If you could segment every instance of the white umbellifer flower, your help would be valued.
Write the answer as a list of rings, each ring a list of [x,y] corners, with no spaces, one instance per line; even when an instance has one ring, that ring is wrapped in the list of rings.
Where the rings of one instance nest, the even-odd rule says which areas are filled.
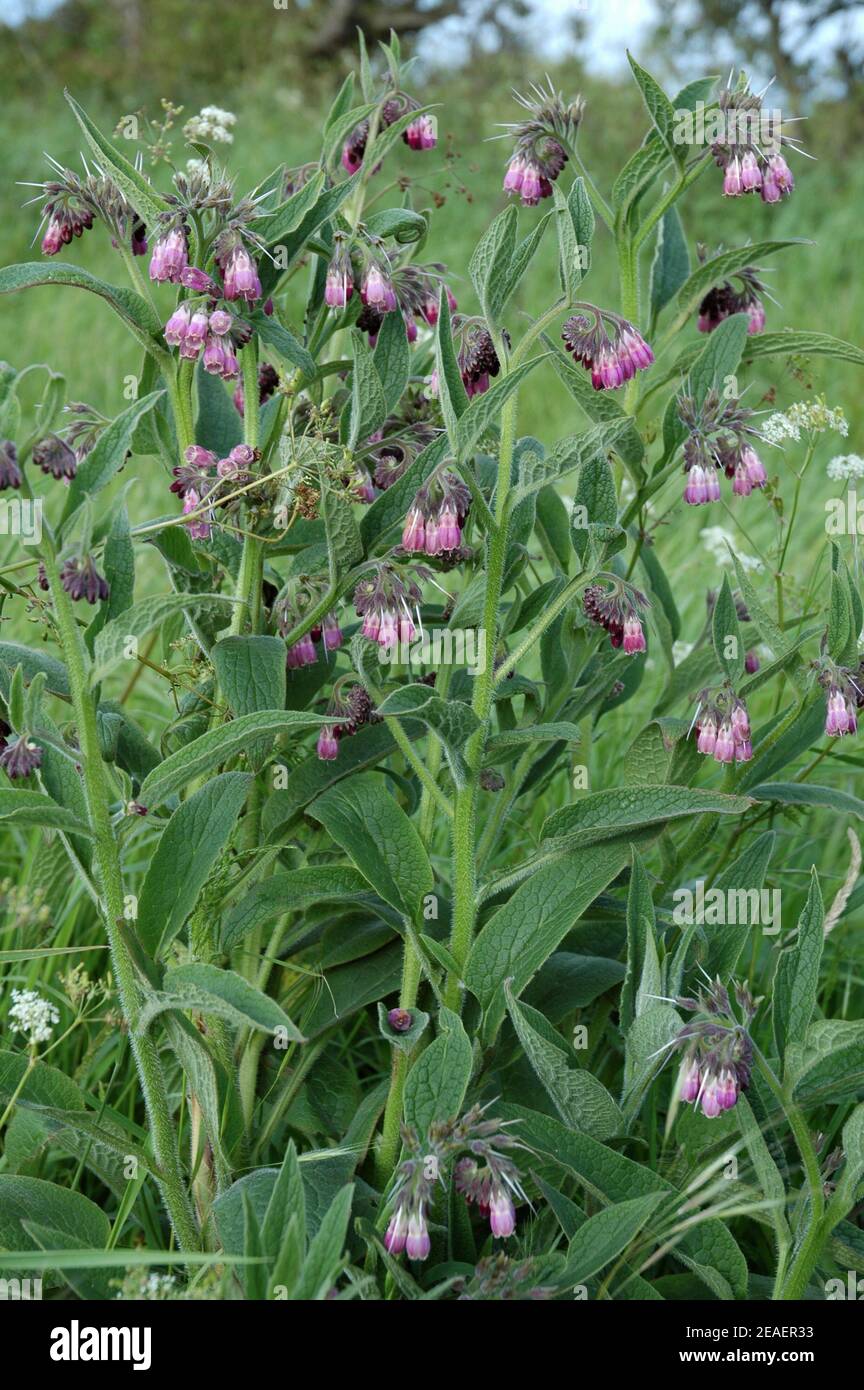
[[[829,478],[833,480],[838,481],[864,477],[864,458],[855,454],[836,456],[828,463],[826,471]]]
[[[829,408],[822,397],[809,401],[792,403],[785,412],[775,412],[760,424],[760,432],[764,440],[773,444],[781,444],[786,439],[800,440],[802,430],[814,434],[834,430],[844,437],[848,434],[848,424],[842,408]]]
[[[236,114],[211,105],[203,108],[197,115],[190,118],[184,126],[183,131],[185,138],[190,141],[209,140],[222,143],[232,143],[234,138],[231,128],[236,122]]]
[[[727,565],[732,563],[727,545],[731,547],[745,571],[757,571],[762,569],[762,561],[739,550],[735,539],[729,531],[721,526],[701,528],[700,534],[704,547],[716,563]]]
[[[29,1045],[33,1045],[50,1040],[53,1032],[53,1026],[59,1022],[60,1015],[55,1005],[44,999],[35,991],[12,990],[13,1004],[9,1011],[9,1020],[13,1032],[27,1033]]]
[[[209,167],[206,160],[198,158],[190,158],[186,164],[186,170],[189,175],[198,175],[204,178],[209,178]]]

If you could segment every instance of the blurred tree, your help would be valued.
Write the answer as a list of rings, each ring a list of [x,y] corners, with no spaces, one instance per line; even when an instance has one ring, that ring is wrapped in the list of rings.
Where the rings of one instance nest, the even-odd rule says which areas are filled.
[[[725,38],[740,61],[770,61],[779,84],[794,110],[800,109],[806,97],[830,77],[847,97],[860,90],[864,68],[864,6],[860,0],[808,0],[805,5],[796,0],[690,0],[682,5],[681,0],[656,0],[659,18],[654,43],[672,53],[699,42],[709,51],[718,38]]]

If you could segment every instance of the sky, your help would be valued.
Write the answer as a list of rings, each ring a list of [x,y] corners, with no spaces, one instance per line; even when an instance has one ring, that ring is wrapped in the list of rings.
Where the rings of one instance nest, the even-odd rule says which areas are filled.
[[[561,56],[568,42],[568,17],[584,14],[589,24],[588,45],[592,60],[604,72],[620,69],[625,45],[637,43],[640,32],[649,27],[654,8],[651,0],[572,0],[532,0],[534,16],[528,21],[539,52],[551,59]],[[0,20],[8,24],[15,24],[25,17],[47,15],[60,4],[62,0],[0,0]],[[459,21],[443,26],[447,39],[457,47],[460,43]],[[442,36],[439,28],[435,43],[440,50]]]

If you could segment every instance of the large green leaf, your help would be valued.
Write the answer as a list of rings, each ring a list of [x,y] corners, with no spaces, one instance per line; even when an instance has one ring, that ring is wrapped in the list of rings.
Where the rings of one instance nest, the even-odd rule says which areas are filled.
[[[146,951],[153,957],[163,953],[180,930],[196,904],[200,892],[228,842],[249,790],[251,775],[246,773],[228,772],[212,778],[176,810],[163,831],[145,877],[139,898],[137,930]]]
[[[471,1044],[459,1017],[446,1008],[441,1008],[438,1019],[439,1035],[421,1054],[409,1072],[404,1091],[404,1112],[406,1124],[413,1126],[422,1137],[433,1122],[453,1119],[460,1113],[472,1071],[473,1054]]]
[[[159,805],[191,781],[243,752],[258,735],[295,734],[333,721],[329,718],[302,711],[271,710],[245,715],[207,732],[170,755],[164,762],[145,778],[139,793],[140,802],[149,807]]]
[[[381,897],[399,911],[413,917],[418,913],[424,897],[434,890],[434,878],[426,851],[414,826],[388,789],[388,784],[380,774],[359,773],[347,781],[330,788],[315,800],[309,808],[309,814],[323,825],[330,835],[351,858],[358,869]]]

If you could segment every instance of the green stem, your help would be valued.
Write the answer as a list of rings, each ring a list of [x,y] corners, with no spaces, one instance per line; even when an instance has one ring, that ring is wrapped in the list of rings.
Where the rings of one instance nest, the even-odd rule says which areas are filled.
[[[124,893],[118,849],[112,828],[97,727],[96,710],[88,688],[85,651],[68,595],[63,590],[52,542],[47,539],[41,551],[53,601],[57,626],[66,661],[83,767],[83,779],[90,826],[94,837],[94,855],[107,936],[120,1003],[128,1025],[131,1048],[140,1079],[157,1163],[161,1171],[159,1185],[178,1243],[185,1249],[196,1250],[200,1243],[189,1197],[183,1179],[176,1134],[172,1122],[165,1081],[156,1045],[149,1034],[138,1032],[139,998],[133,962],[118,927],[124,916]]]
[[[800,1155],[808,1187],[810,1209],[808,1230],[792,1261],[787,1275],[778,1267],[773,1299],[793,1300],[802,1298],[831,1226],[823,1220],[825,1213],[824,1189],[817,1155],[804,1117],[792,1099],[789,1088],[781,1084],[766,1059],[759,1050],[755,1049],[756,1058],[762,1074],[786,1116]]]
[[[508,501],[516,433],[516,413],[518,392],[514,392],[503,407],[495,503],[495,528],[487,538],[487,579],[483,621],[484,663],[474,682],[472,707],[481,724],[465,746],[465,759],[468,769],[467,784],[457,791],[452,830],[453,862],[453,909],[450,948],[458,969],[449,973],[444,993],[445,1005],[458,1011],[460,1000],[460,981],[472,942],[476,907],[476,816],[480,766],[495,686],[494,662],[497,643],[497,627],[508,541]],[[507,363],[503,345],[498,345],[499,361]]]
[[[400,1139],[400,1128],[405,1081],[410,1067],[411,1055],[399,1048],[393,1047],[390,1085],[384,1114],[381,1137],[376,1157],[376,1174],[382,1191],[388,1184],[398,1156]],[[403,961],[403,970],[399,1001],[400,1008],[411,1010],[415,1009],[421,974],[421,966],[419,958],[406,937]]]

